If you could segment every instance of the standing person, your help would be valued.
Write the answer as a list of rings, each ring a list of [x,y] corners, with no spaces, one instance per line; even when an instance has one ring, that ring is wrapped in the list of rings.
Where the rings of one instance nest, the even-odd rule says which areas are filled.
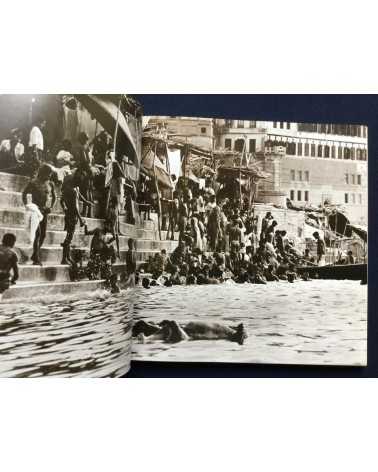
[[[204,250],[203,245],[203,237],[199,224],[198,215],[194,214],[191,219],[191,235],[193,239],[193,249],[197,249],[202,252]]]
[[[173,240],[175,239],[175,232],[178,228],[180,215],[180,208],[179,201],[177,197],[176,197],[170,202],[169,215],[169,223],[170,235],[170,239]],[[169,234],[167,236],[169,239]]]
[[[317,263],[320,267],[321,266],[325,265],[325,249],[326,249],[324,240],[321,238],[318,232],[314,232],[313,235],[317,243]]]
[[[187,224],[188,220],[189,211],[188,210],[187,204],[181,198],[179,205],[179,230],[180,234],[179,238],[180,240],[184,239]]]
[[[81,194],[79,188],[80,180],[76,171],[74,174],[66,176],[62,185],[60,202],[65,215],[65,224],[64,229],[66,232],[66,236],[64,241],[61,245],[63,248],[63,254],[61,264],[65,265],[70,263],[70,248],[78,221],[80,222],[80,226],[84,226],[84,221],[80,214],[79,201],[82,201],[84,204],[91,205]]]
[[[45,129],[46,125],[46,120],[41,117],[37,117],[34,122],[29,135],[29,148],[33,151],[35,151],[39,161],[42,161],[43,155],[45,149],[44,142],[43,130]]]
[[[18,279],[19,275],[18,268],[18,258],[16,254],[13,249],[16,241],[16,236],[11,233],[7,233],[3,236],[2,243],[0,246],[0,302],[4,292],[9,288],[11,284],[15,284]]]
[[[199,193],[197,199],[197,207],[200,221],[203,223],[205,223],[205,203],[203,195],[203,190],[201,189],[200,188]]]
[[[278,224],[277,221],[273,220],[272,222],[265,231],[265,240],[267,239],[269,235],[272,235],[272,241],[275,241],[275,228],[276,228]]]
[[[109,207],[106,215],[105,226],[107,231],[112,235],[116,242],[117,253],[117,257],[120,258],[119,228],[120,226],[119,215],[119,207],[117,198],[113,196],[110,201]]]
[[[268,228],[270,224],[270,220],[273,219],[271,212],[267,212],[265,216],[262,220],[261,230],[260,237],[260,242],[265,242],[266,231]]]
[[[128,240],[128,249],[126,253],[126,279],[125,281],[127,286],[135,286],[135,281],[136,265],[134,249],[135,249],[135,243],[134,239],[130,238]]]
[[[107,190],[107,200],[106,211],[108,210],[110,202],[113,197],[117,199],[117,203],[120,209],[122,205],[124,191],[123,186],[124,181],[126,178],[125,174],[119,162],[116,160],[113,152],[108,152],[106,159],[107,164],[106,169],[105,187]]]
[[[37,178],[34,179],[29,182],[23,192],[22,196],[25,206],[28,202],[27,194],[31,194],[32,200],[38,207],[44,218],[40,221],[33,244],[33,253],[30,259],[33,261],[33,265],[42,265],[40,250],[43,244],[46,235],[48,214],[50,213],[55,203],[56,199],[55,187],[51,180],[52,171],[49,165],[42,165],[39,170]]]
[[[78,145],[74,152],[75,159],[77,167],[76,173],[79,180],[79,185],[80,191],[87,203],[83,204],[83,216],[90,218],[92,214],[93,192],[93,175],[91,163],[91,158],[88,149],[89,136],[84,132],[80,132],[78,138]]]
[[[29,241],[31,245],[33,245],[38,227],[43,218],[43,216],[38,207],[32,200],[32,195],[27,193],[26,198],[26,202],[27,202],[25,206],[26,210],[25,216],[26,226],[29,232]]]

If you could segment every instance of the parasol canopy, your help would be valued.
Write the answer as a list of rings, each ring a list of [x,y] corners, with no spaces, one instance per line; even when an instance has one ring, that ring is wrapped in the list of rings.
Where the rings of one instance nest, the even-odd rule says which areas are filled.
[[[121,110],[118,109],[119,103],[115,103],[121,98],[113,95],[75,95],[75,97],[96,119],[101,125],[110,135],[114,136],[118,116],[118,121],[117,142],[124,151],[128,158],[139,168],[139,160],[136,148],[136,144],[132,135],[126,119]]]

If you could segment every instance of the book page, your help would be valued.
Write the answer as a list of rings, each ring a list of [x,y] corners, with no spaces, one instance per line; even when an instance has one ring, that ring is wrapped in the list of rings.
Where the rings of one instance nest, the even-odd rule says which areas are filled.
[[[141,152],[142,108],[131,96],[119,95],[0,95],[0,320],[1,352],[0,377],[99,377],[124,375],[130,368],[132,311],[137,242],[142,241],[145,246],[152,245],[154,234],[148,222],[140,221],[136,200],[136,184],[139,178]]]
[[[144,217],[155,225],[160,242],[138,268],[133,334],[133,360],[161,361],[339,365],[364,366],[367,361],[367,167],[368,139],[366,126],[353,124],[304,123],[182,117],[144,117],[143,148],[138,198],[144,209]]]

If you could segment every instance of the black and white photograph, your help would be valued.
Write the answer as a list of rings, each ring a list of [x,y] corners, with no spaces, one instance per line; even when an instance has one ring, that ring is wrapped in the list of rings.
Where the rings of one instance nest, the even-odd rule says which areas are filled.
[[[133,359],[165,361],[338,365],[367,365],[367,155],[368,129],[363,125],[278,122],[162,116],[144,118],[143,147],[138,199],[146,209],[145,218],[154,222],[159,238],[167,247],[146,255],[138,267],[139,287],[134,308]]]
[[[148,222],[140,222],[136,202],[136,190],[141,152],[142,112],[139,103],[130,96],[115,95],[0,95],[0,233],[2,241],[0,248],[0,334],[2,341],[0,348],[0,376],[20,377],[47,376],[83,376],[100,377],[124,375],[129,370],[130,360],[132,315],[131,311],[132,291],[127,288],[135,283],[131,248],[152,249],[154,235]]]
[[[131,95],[4,95],[0,96],[0,291],[1,376],[15,377],[66,376],[121,376],[127,372],[132,361],[366,366],[367,360],[367,193],[368,127],[362,124],[304,123],[144,115],[141,103]]]

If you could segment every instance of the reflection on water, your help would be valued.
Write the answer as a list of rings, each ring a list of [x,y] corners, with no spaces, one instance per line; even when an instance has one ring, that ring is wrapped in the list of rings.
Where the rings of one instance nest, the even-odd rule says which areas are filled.
[[[75,376],[89,376],[93,377],[118,376],[125,374],[129,368],[130,358],[131,314],[130,291],[126,291],[117,296],[110,296],[103,291],[82,295],[81,299],[75,298],[67,299],[67,296],[47,300],[17,303],[0,303],[0,376],[25,377],[36,377],[41,375],[70,377]]]
[[[178,321],[203,320],[217,321],[232,324],[243,321],[248,333],[248,338],[243,346],[226,341],[189,341],[171,345],[158,341],[143,344],[133,343],[133,359],[202,362],[230,362],[353,365],[365,365],[367,353],[367,286],[363,286],[357,281],[316,280],[307,282],[299,281],[292,284],[282,282],[263,285],[215,285],[165,288],[157,287],[149,290],[137,289],[134,310],[134,319],[149,319],[157,321],[164,319],[174,319]]]

